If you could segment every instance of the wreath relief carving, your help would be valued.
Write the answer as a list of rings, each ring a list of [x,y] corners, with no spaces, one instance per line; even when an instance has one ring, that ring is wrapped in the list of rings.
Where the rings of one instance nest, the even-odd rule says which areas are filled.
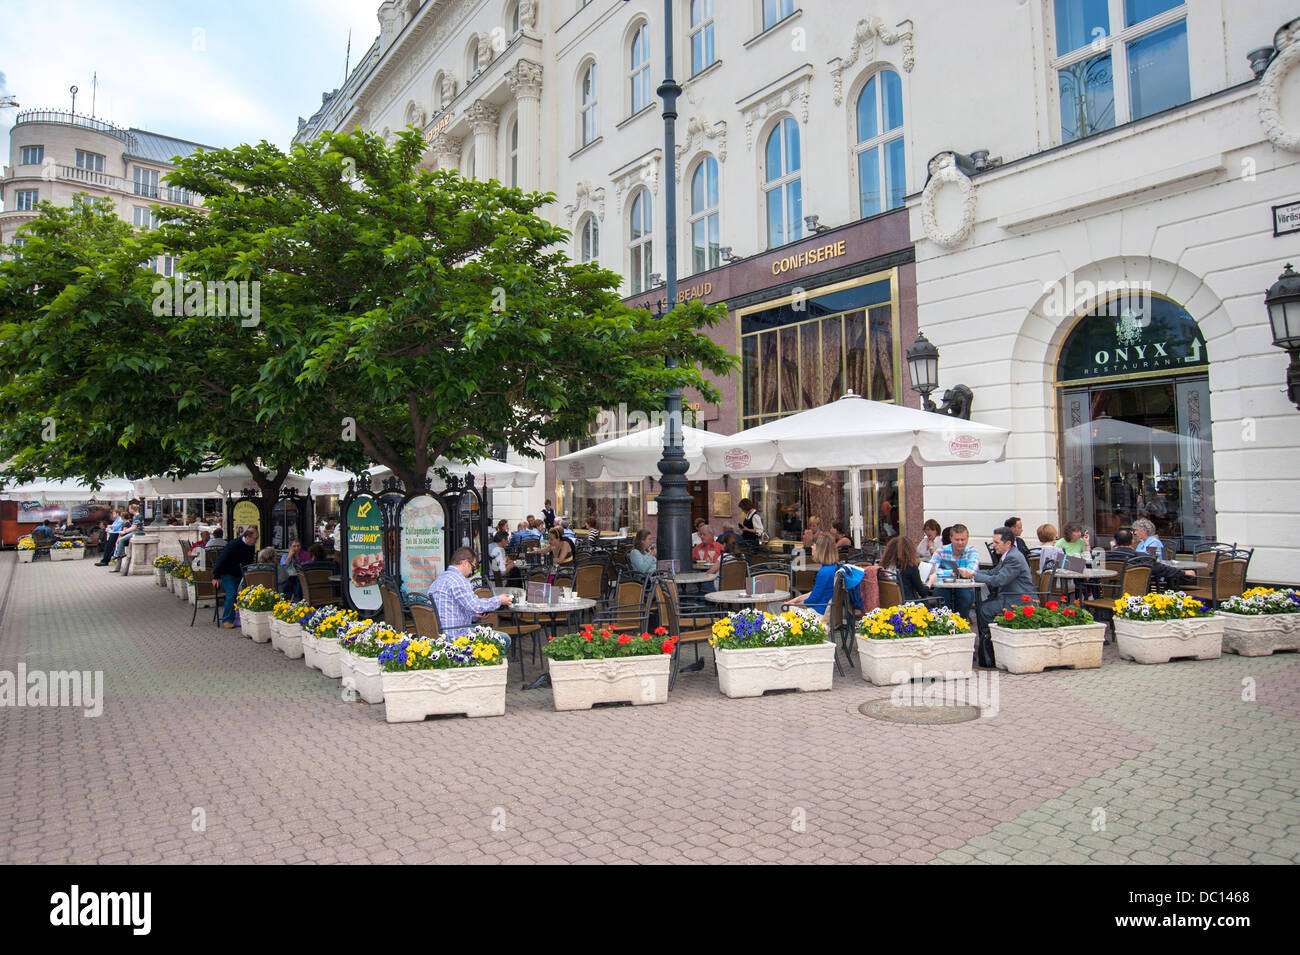
[[[961,244],[970,236],[975,222],[976,200],[974,183],[957,167],[953,153],[943,153],[931,160],[929,164],[930,177],[922,193],[921,208],[923,227],[929,240],[944,248],[953,248]],[[961,194],[960,218],[954,229],[944,231],[937,221],[937,203],[939,193],[949,184],[955,186]]]

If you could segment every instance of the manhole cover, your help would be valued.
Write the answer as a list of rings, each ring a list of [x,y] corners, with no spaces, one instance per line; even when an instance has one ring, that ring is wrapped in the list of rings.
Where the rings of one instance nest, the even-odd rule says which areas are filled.
[[[936,725],[957,723],[975,720],[981,715],[978,707],[967,705],[941,705],[937,706],[915,705],[901,705],[894,703],[891,699],[885,698],[864,703],[857,709],[861,714],[877,719],[896,723],[916,725]]]

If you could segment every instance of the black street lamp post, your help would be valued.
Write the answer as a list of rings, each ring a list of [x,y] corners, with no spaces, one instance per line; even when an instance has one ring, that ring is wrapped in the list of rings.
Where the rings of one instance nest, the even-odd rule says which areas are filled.
[[[937,388],[938,382],[937,367],[939,355],[938,349],[919,331],[916,341],[907,349],[906,357],[913,389],[922,395],[922,405],[924,410],[934,412],[939,410],[929,396]]]
[[[690,567],[690,522],[692,503],[685,476],[689,466],[686,460],[682,440],[682,399],[680,387],[668,390],[665,405],[665,423],[663,456],[659,463],[661,491],[657,499],[658,529],[657,553],[660,560],[677,560],[679,569]],[[670,168],[675,156],[675,122],[677,115],[677,99],[682,90],[673,77],[673,55],[672,0],[664,0],[665,24],[664,40],[666,76],[656,93],[662,98],[665,133],[664,167],[665,174],[666,307],[669,312],[677,303],[677,251],[676,182]],[[677,367],[675,359],[670,357],[666,359],[669,368]]]

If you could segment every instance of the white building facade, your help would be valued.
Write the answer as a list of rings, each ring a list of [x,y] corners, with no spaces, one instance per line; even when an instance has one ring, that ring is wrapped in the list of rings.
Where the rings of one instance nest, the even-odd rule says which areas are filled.
[[[622,273],[629,302],[650,305],[663,296],[666,177],[677,182],[678,276],[683,296],[727,303],[733,322],[714,333],[744,361],[716,406],[697,402],[704,427],[726,433],[854,391],[916,406],[902,358],[920,328],[940,350],[940,390],[962,382],[974,389],[974,418],[1014,430],[1005,464],[866,474],[865,514],[900,514],[903,533],[919,538],[922,519],[967,523],[980,540],[1013,514],[1027,525],[1083,523],[1101,537],[1143,515],[1182,546],[1210,537],[1256,548],[1251,579],[1298,581],[1298,414],[1282,392],[1287,356],[1271,346],[1262,294],[1297,252],[1297,235],[1273,236],[1271,207],[1300,198],[1295,136],[1300,127],[1300,76],[1286,30],[1296,13],[1271,0],[1224,4],[1201,0],[993,0],[976,12],[934,0],[844,5],[823,0],[682,0],[674,3],[674,74],[681,84],[676,155],[666,157],[657,87],[664,74],[663,5],[654,1],[391,0],[379,7],[381,35],[346,81],[298,131],[298,139],[358,125],[388,135],[413,122],[431,143],[427,163],[557,195],[547,213],[572,232],[570,255]],[[796,537],[809,516],[844,517],[850,508],[835,476],[808,473],[760,482],[700,482],[699,512],[722,525],[727,498],[754,497],[775,536]],[[653,525],[650,484],[599,492],[548,464],[544,487],[505,510],[534,509],[548,496],[573,519],[597,512],[605,525]]]

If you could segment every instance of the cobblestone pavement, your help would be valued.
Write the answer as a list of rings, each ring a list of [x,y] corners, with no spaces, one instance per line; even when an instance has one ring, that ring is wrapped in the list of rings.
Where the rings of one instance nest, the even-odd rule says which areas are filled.
[[[190,609],[145,577],[123,578],[85,562],[20,564],[9,552],[0,558],[0,670],[103,670],[105,695],[101,717],[68,707],[0,708],[0,862],[772,862],[1293,862],[1300,858],[1300,759],[1294,745],[1300,711],[1300,655],[1147,665],[1119,662],[1109,646],[1102,670],[998,677],[995,716],[946,726],[900,726],[860,715],[859,704],[891,695],[849,670],[830,691],[730,701],[720,695],[712,668],[682,675],[667,705],[556,713],[547,690],[524,691],[514,664],[505,717],[388,725],[381,707],[342,700],[339,683],[201,618],[190,629]],[[1243,681],[1250,681],[1257,699],[1243,702]]]

